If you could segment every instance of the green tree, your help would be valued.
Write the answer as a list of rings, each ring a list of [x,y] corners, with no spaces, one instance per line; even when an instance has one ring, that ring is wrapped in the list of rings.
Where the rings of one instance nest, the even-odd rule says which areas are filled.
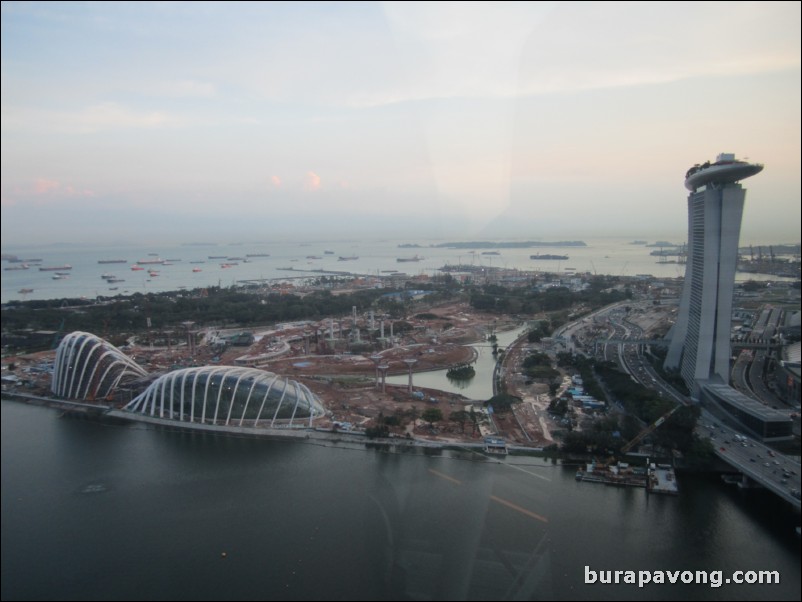
[[[442,411],[438,408],[430,407],[424,410],[421,415],[421,418],[426,421],[432,426],[434,422],[442,421],[443,417]]]
[[[473,406],[471,406],[469,413],[469,417],[472,423],[472,435],[475,435],[478,429],[478,416]]]
[[[513,403],[517,403],[521,401],[520,398],[504,393],[500,393],[489,399],[485,404],[492,406],[495,413],[502,414],[510,411]]]
[[[411,323],[401,320],[393,322],[393,330],[394,334],[398,335],[407,332],[412,331],[414,327]]]
[[[465,424],[469,417],[468,413],[463,410],[457,410],[451,412],[449,416],[449,421],[455,422],[459,424],[461,428],[461,433],[465,434],[464,433],[465,428]]]

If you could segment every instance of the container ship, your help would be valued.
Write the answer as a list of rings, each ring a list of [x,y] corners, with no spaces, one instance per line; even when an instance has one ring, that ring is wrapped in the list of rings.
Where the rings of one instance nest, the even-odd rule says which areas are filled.
[[[534,255],[530,255],[530,259],[535,260],[568,260],[569,256],[565,255],[547,254],[538,254]]]

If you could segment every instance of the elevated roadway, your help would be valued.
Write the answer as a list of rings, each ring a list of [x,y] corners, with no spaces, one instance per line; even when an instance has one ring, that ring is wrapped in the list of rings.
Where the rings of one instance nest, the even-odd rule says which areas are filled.
[[[800,511],[801,505],[800,499],[802,466],[796,461],[722,423],[704,408],[695,432],[699,437],[709,439],[715,451],[715,455],[746,477],[742,484],[747,487],[758,485],[770,490]]]

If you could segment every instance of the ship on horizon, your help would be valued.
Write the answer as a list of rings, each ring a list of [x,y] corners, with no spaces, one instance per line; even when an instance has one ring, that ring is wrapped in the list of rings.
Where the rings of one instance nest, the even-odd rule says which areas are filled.
[[[535,260],[568,260],[569,256],[565,255],[547,254],[538,254],[534,255],[530,255],[530,259]]]
[[[157,257],[156,259],[142,259],[137,261],[136,263],[140,265],[145,265],[164,264],[165,260]]]

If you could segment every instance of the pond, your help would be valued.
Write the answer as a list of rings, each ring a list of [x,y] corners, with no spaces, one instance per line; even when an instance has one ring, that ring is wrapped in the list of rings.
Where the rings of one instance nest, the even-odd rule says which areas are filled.
[[[452,393],[456,393],[475,400],[486,400],[493,396],[492,380],[496,359],[492,352],[492,344],[488,341],[484,341],[471,345],[477,351],[477,360],[473,365],[477,374],[472,378],[464,381],[451,380],[446,376],[447,369],[413,374],[413,386],[436,389]],[[501,351],[514,342],[520,335],[528,330],[528,325],[523,325],[512,330],[496,333],[498,347]],[[387,383],[405,386],[408,382],[408,375],[387,376]]]

